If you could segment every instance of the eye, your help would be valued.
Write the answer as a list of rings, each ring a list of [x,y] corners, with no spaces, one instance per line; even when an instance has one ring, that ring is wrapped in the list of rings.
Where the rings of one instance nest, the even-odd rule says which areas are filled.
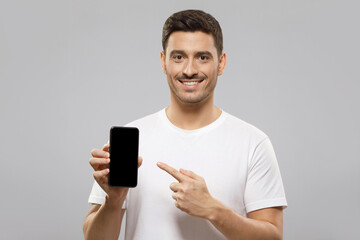
[[[200,55],[200,59],[201,61],[205,61],[209,59],[207,56],[202,55],[201,57]]]
[[[180,61],[184,58],[180,55],[176,55],[172,57],[174,58],[173,59],[176,61]]]

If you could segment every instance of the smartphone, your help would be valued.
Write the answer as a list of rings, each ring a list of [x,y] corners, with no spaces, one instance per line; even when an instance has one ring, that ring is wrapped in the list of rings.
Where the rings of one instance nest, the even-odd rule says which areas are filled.
[[[108,185],[112,186],[125,187],[129,187],[133,188],[137,186],[138,172],[138,154],[139,136],[139,132],[138,128],[132,127],[123,127],[113,126],[110,130],[110,147],[109,149],[110,157]]]

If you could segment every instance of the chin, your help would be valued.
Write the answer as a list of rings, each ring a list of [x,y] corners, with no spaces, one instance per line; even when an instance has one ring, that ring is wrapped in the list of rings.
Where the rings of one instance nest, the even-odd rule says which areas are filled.
[[[205,96],[188,97],[184,96],[177,96],[177,98],[181,103],[186,104],[198,104],[206,101],[208,98],[210,94],[209,94]]]

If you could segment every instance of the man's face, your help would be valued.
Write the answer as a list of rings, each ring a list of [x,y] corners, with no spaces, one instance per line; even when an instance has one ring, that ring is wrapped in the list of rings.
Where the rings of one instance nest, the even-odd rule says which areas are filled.
[[[226,55],[222,54],[219,59],[215,45],[213,36],[199,31],[193,32],[186,32],[178,31],[172,33],[169,38],[165,54],[161,52],[161,60],[164,73],[167,75],[168,82],[171,92],[177,100],[183,103],[199,103],[204,101],[213,94],[217,80],[217,76],[221,75],[225,66],[226,60]]]

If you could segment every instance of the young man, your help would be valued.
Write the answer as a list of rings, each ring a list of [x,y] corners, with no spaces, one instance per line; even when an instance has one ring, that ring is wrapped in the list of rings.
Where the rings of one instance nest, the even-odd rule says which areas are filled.
[[[222,74],[226,64],[226,54],[222,52],[222,33],[218,22],[209,14],[196,10],[188,10],[173,14],[166,21],[163,30],[161,60],[163,71],[166,74],[171,93],[171,102],[169,106],[156,113],[135,121],[127,125],[138,127],[140,131],[139,166],[139,185],[134,189],[109,187],[107,181],[109,158],[107,143],[102,149],[93,149],[90,163],[94,170],[95,183],[88,201],[93,204],[84,222],[84,234],[86,239],[118,239],[123,216],[126,210],[126,239],[248,239],[282,239],[283,226],[282,209],[287,206],[281,178],[275,154],[269,138],[261,131],[249,124],[223,111],[214,105],[214,91],[218,76]]]

